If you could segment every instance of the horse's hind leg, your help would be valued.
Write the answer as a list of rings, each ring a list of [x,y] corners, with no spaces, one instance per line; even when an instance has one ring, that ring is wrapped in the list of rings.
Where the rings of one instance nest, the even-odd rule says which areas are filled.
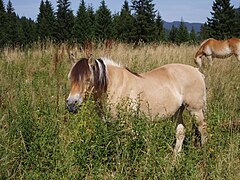
[[[174,150],[174,154],[175,158],[177,156],[180,151],[181,153],[183,143],[185,136],[185,129],[183,123],[182,114],[184,110],[184,105],[182,105],[175,114],[175,116],[177,119],[176,137],[176,144]]]
[[[207,141],[208,137],[207,128],[207,124],[204,119],[204,115],[202,109],[201,109],[197,111],[191,111],[192,114],[195,115],[196,121],[198,128],[199,131],[201,135],[201,144],[205,144]]]

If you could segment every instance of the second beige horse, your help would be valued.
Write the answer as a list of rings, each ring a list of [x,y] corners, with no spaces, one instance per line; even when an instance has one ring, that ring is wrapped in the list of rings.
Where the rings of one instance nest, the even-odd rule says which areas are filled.
[[[235,56],[238,60],[240,63],[240,39],[238,38],[233,38],[225,40],[218,40],[211,38],[209,38],[201,43],[199,49],[195,55],[195,62],[201,69],[203,62],[203,57],[207,57],[208,61],[209,59],[209,63],[211,66],[213,62],[213,58],[225,58],[235,55]]]

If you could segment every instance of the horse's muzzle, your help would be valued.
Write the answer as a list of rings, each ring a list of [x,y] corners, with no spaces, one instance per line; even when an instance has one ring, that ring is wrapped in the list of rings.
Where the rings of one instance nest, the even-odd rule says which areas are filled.
[[[76,104],[77,103],[67,104],[66,102],[66,108],[67,108],[69,112],[73,113],[77,113],[78,112],[78,108]]]

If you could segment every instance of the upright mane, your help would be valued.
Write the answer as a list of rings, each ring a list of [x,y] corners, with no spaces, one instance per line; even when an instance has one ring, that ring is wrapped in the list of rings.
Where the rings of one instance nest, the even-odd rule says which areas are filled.
[[[111,65],[117,67],[122,67],[122,65],[121,65],[118,63],[117,63],[111,59],[110,59],[106,57],[100,57],[102,58],[98,58],[101,59],[104,63],[106,65]]]
[[[82,58],[77,62],[75,63],[69,73],[68,78],[75,83],[79,83],[79,82],[81,78],[82,77],[88,75],[90,75],[91,72],[90,67],[88,63],[88,59],[86,58]]]
[[[96,58],[94,65],[92,67],[93,74],[94,80],[93,79],[94,89],[97,91],[102,92],[106,92],[108,83],[108,77],[106,64],[104,62],[101,58],[97,59]]]
[[[123,66],[115,62],[111,59],[104,57],[99,58],[104,62],[105,65],[111,65],[117,67],[121,67],[125,69],[132,74],[138,77],[141,77],[141,75],[135,72],[134,72],[128,68],[127,67],[123,67]]]

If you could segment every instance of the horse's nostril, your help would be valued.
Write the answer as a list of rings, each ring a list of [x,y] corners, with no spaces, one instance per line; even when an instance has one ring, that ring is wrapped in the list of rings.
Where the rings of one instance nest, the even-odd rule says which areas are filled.
[[[79,101],[75,100],[75,104],[77,104],[77,102]]]

